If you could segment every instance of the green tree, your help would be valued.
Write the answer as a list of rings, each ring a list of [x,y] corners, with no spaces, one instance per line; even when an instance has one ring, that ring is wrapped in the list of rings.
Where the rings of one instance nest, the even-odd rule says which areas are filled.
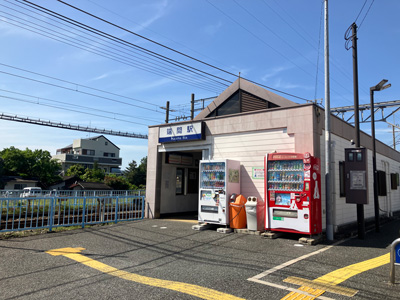
[[[139,166],[137,166],[137,164],[135,160],[132,161],[124,171],[123,173],[124,175],[130,183],[136,186],[141,188],[145,187],[146,183],[147,162],[147,157],[143,157],[145,158],[142,158]]]
[[[104,181],[105,184],[111,187],[115,190],[123,190],[134,189],[133,185],[130,184],[126,178],[122,176],[118,176],[114,174],[110,174],[105,176]]]
[[[75,164],[73,165],[67,169],[66,174],[66,176],[76,176],[82,179],[82,177],[85,173],[86,170],[85,169],[82,165],[78,164]]]
[[[0,153],[0,157],[4,160],[4,167],[3,169],[4,175],[13,176],[20,176],[26,178],[37,178],[45,185],[50,185],[61,178],[58,176],[61,166],[56,160],[52,160],[50,153],[45,150],[35,150],[33,151],[27,148],[23,150],[18,149],[12,146],[12,147],[3,149]]]
[[[4,173],[4,161],[0,156],[0,188],[3,189],[5,184],[4,183],[3,177]]]
[[[132,161],[128,166],[123,172],[124,177],[128,180],[128,182],[132,183],[135,181],[135,177],[137,173],[137,164],[135,160],[132,160]]]
[[[105,177],[105,173],[102,169],[98,167],[98,163],[96,162],[95,161],[92,169],[89,169],[87,168],[84,175],[82,176],[82,180],[83,180],[87,182],[103,182]]]

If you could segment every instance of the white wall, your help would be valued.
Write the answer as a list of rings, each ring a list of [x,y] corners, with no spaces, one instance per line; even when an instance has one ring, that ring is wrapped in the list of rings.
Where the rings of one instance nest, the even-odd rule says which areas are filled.
[[[294,152],[295,142],[294,137],[287,134],[285,129],[272,129],[268,130],[229,134],[214,135],[212,138],[212,159],[230,159],[240,161],[241,167],[241,193],[244,197],[255,196],[264,200],[264,180],[260,179],[252,179],[252,167],[264,167],[264,158],[266,154],[276,151],[279,152]]]
[[[356,222],[357,218],[356,204],[346,204],[346,197],[340,197],[339,172],[339,161],[345,161],[345,148],[352,148],[350,141],[333,134],[331,136],[334,150],[332,155],[333,165],[334,189],[333,199],[334,203],[334,225],[336,230],[338,226]],[[387,196],[379,196],[380,215],[388,215],[397,210],[400,210],[400,187],[395,190],[391,190],[390,179],[390,173],[400,173],[400,163],[377,153],[377,170],[382,170],[386,172]],[[364,205],[364,215],[365,219],[374,217],[373,175],[372,156],[372,151],[367,148],[368,164],[368,197],[369,204]],[[322,154],[321,161],[321,173],[322,183],[321,190],[322,194],[323,222],[323,228],[326,228],[325,209],[325,158]],[[321,137],[321,153],[325,153],[325,148],[324,131]],[[386,165],[383,161],[387,162]]]

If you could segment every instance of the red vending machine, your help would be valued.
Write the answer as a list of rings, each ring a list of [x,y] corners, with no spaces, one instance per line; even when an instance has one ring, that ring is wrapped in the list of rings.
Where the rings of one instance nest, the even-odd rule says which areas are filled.
[[[272,153],[265,156],[265,200],[266,198],[265,226],[266,230],[298,233],[311,235],[322,233],[321,193],[320,164],[319,158],[314,157],[307,153],[303,154],[299,153]]]

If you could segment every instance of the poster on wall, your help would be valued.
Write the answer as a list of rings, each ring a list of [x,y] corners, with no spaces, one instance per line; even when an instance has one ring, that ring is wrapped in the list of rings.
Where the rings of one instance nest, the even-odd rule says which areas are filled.
[[[255,179],[264,179],[264,167],[253,167],[252,170],[252,178]]]
[[[229,182],[234,183],[239,183],[239,170],[233,169],[229,169]]]

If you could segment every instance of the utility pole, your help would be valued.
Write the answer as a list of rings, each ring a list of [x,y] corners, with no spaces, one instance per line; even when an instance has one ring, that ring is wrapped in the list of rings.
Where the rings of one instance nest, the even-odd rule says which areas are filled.
[[[332,178],[331,177],[332,173],[331,160],[331,138],[330,125],[331,121],[330,116],[331,115],[330,108],[330,90],[329,67],[329,39],[328,0],[325,0],[325,35],[324,33],[325,41],[325,185],[326,207],[326,236],[328,241],[334,241],[333,218]]]
[[[195,119],[194,118],[194,108],[195,96],[193,92],[191,95],[191,120]]]
[[[169,121],[169,109],[170,103],[168,100],[166,103],[166,116],[165,123],[168,123]]]
[[[358,81],[358,68],[357,45],[357,26],[354,22],[351,26],[352,30],[352,44],[353,66],[353,78],[354,100],[354,109],[355,131],[355,147],[358,148],[360,147],[360,139],[359,116],[359,104]],[[364,212],[364,208],[363,204],[356,204],[357,208],[358,239],[365,239],[365,227]]]

